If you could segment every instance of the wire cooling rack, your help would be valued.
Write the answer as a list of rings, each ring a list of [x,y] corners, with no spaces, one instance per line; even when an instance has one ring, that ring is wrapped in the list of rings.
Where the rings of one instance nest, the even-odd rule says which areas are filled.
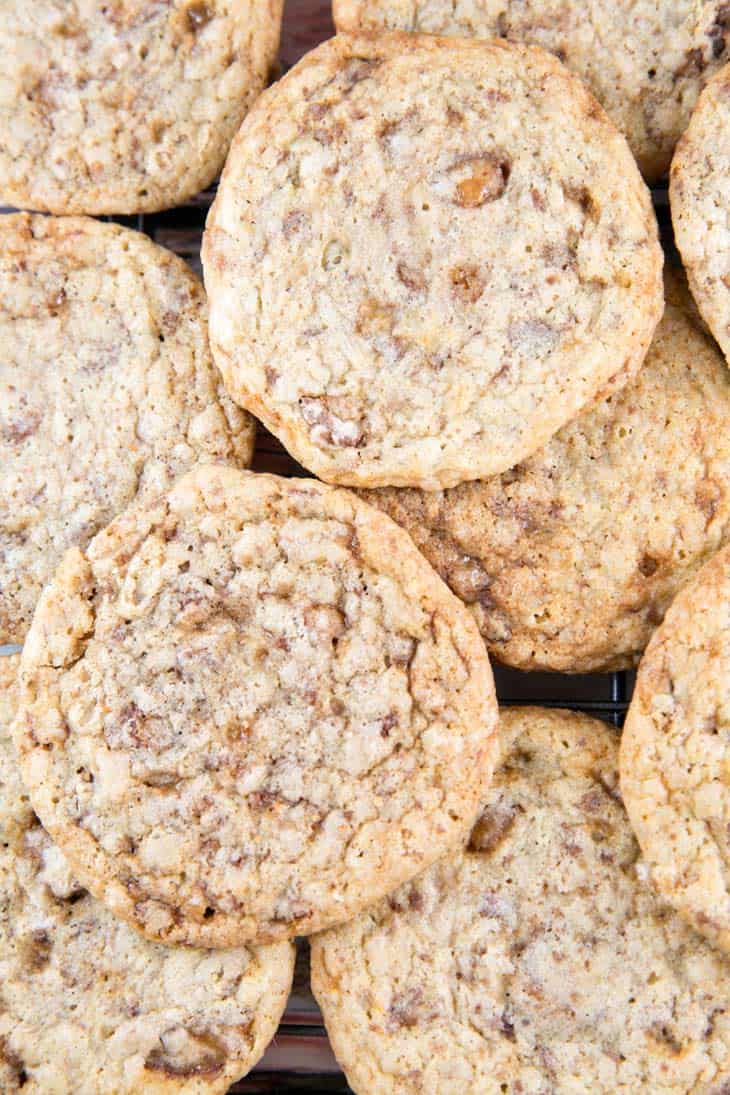
[[[232,1087],[230,1095],[265,1095],[302,1092],[311,1095],[346,1095],[350,1090],[334,1058],[318,1010],[309,990],[308,944],[300,942],[293,993],[276,1036],[261,1062],[250,1075]],[[494,665],[498,696],[502,705],[527,704],[569,708],[594,715],[620,728],[633,690],[634,674],[626,672],[572,676],[544,673],[525,673]],[[200,276],[200,243],[208,209],[215,195],[215,188],[204,192],[184,206],[157,214],[112,219],[147,234],[151,239],[183,257]],[[286,71],[308,50],[333,34],[329,0],[287,0],[281,45],[281,72]],[[308,475],[264,428],[259,426],[253,469],[287,476]],[[670,257],[674,253],[666,191],[658,188],[653,196],[665,248]],[[0,656],[17,648],[0,648]]]

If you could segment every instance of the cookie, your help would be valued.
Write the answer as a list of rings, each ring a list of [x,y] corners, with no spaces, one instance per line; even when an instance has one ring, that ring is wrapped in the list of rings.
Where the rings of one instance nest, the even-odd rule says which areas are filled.
[[[0,851],[12,841],[16,843],[34,822],[34,815],[27,791],[22,783],[16,759],[9,741],[9,727],[17,713],[17,678],[20,658],[18,654],[10,655],[0,655]]]
[[[480,38],[498,37],[539,46],[555,54],[586,83],[626,138],[647,181],[656,182],[668,170],[674,145],[684,131],[703,84],[729,58],[730,10],[722,0],[695,3],[690,0],[659,0],[651,3],[632,0],[525,0],[511,4],[495,0],[333,0],[335,22],[341,31],[381,32],[386,29]]]
[[[211,946],[279,940],[342,921],[406,880],[467,837],[493,765],[497,714],[488,656],[473,620],[396,525],[353,495],[309,480],[289,480],[222,467],[202,467],[188,474],[158,500],[132,508],[96,537],[85,553],[71,548],[42,597],[22,654],[23,709],[16,725],[26,783],[39,816],[91,892],[151,939]]]
[[[730,951],[730,764],[727,687],[730,664],[730,547],[725,547],[706,564],[692,584],[679,594],[653,638],[640,665],[633,699],[627,715],[621,751],[621,786],[629,815],[658,891],[697,929],[725,951]]]
[[[618,751],[615,736],[604,723],[570,712],[523,708],[501,713],[502,760],[465,853],[445,858],[354,921],[312,940],[312,983],[336,1054],[354,1091],[367,1095],[535,1095],[543,1093],[722,1095],[730,1081],[730,964],[654,897],[618,793]]]
[[[666,278],[667,305],[643,368],[623,390],[583,413],[525,462],[498,477],[436,493],[392,488],[363,492],[363,497],[383,510],[405,528],[441,576],[472,611],[492,655],[515,668],[592,673],[634,666],[676,593],[727,538],[730,521],[730,373],[696,313],[683,279],[672,271]]]
[[[725,211],[730,201],[730,185],[727,180],[730,169],[730,64],[719,72],[703,92],[684,137],[679,143],[672,163],[669,193],[675,238],[688,274],[689,283],[700,311],[729,361],[730,358],[730,242]]]
[[[156,493],[199,460],[250,464],[254,441],[254,422],[227,397],[209,351],[206,302],[202,287],[183,261],[132,230],[81,218],[57,219],[22,215],[0,216],[0,604],[0,643],[23,642],[40,591],[71,544],[82,547],[139,493]]]
[[[209,218],[203,249],[213,351],[232,397],[254,412],[304,466],[325,481],[363,487],[394,485],[435,489],[502,472],[536,450],[608,385],[620,386],[640,367],[661,310],[661,256],[649,196],[625,142],[584,87],[550,55],[518,45],[394,34],[335,38],[316,49],[262,97],[236,136]]]
[[[0,1088],[5,1095],[21,1091],[28,1095],[134,1095],[139,1092],[200,1095],[223,1093],[258,1061],[277,1027],[293,980],[294,952],[290,944],[212,952],[190,949],[172,949],[148,942],[110,914],[84,891],[28,806],[7,728],[16,702],[17,656],[0,658],[0,967],[2,971],[2,1005],[0,1009]]]
[[[0,7],[0,54],[5,60],[0,86],[0,203],[58,214],[127,214],[157,211],[186,201],[215,180],[241,120],[265,84],[277,52],[283,0],[156,0],[73,0],[2,0]]]

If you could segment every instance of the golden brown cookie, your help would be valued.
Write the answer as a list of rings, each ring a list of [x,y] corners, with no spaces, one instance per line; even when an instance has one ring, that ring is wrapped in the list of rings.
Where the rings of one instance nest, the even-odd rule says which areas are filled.
[[[727,699],[730,674],[730,547],[725,547],[703,568],[692,584],[680,593],[648,647],[640,666],[633,698],[626,720],[621,751],[621,786],[629,815],[658,891],[697,929],[725,951],[730,951],[730,706]]]
[[[126,214],[156,211],[184,202],[211,183],[220,170],[232,138],[246,112],[264,86],[277,53],[283,0],[79,0],[0,0],[0,54],[4,62],[0,85],[0,203],[57,214]]]
[[[375,37],[339,36],[312,52],[260,100],[236,136],[209,219],[203,250],[213,350],[231,396],[255,413],[301,463],[325,481],[364,487],[407,485],[434,489],[501,472],[529,455],[606,388],[623,385],[642,363],[661,310],[661,257],[649,195],[624,140],[583,85],[552,57],[537,49],[509,44],[394,34]]]
[[[437,492],[389,488],[362,494],[404,527],[454,592],[470,606],[491,653],[514,668],[591,672],[633,667],[676,593],[727,538],[730,525],[730,377],[724,361],[697,314],[682,277],[671,271],[666,278],[666,309],[643,367],[624,389],[584,412],[525,462],[498,477]]]
[[[318,936],[312,944],[312,982],[334,1048],[354,1091],[362,1095],[539,1095],[544,1093],[609,1095],[722,1095],[730,1084],[730,964],[652,894],[618,791],[618,750],[614,733],[602,722],[569,712],[524,708],[501,712],[502,760],[465,853],[442,859],[408,885],[347,924]]]
[[[688,273],[689,283],[699,309],[726,356],[730,361],[730,236],[728,232],[727,210],[730,198],[730,64],[721,70],[704,91],[673,159],[670,180],[671,212],[676,241]]]
[[[22,711],[16,724],[23,774],[40,818],[91,892],[150,938],[212,946],[286,938],[345,920],[466,839],[491,772],[496,748],[496,702],[486,651],[473,620],[396,525],[350,493],[307,480],[288,480],[218,466],[195,469],[158,499],[129,509],[83,551],[71,549],[42,596],[22,654]]]
[[[706,80],[728,59],[729,8],[723,0],[527,0],[511,3],[500,0],[333,0],[334,15],[339,30],[354,32],[392,29],[479,38],[499,37],[540,46],[555,54],[586,83],[626,137],[646,178],[653,183],[668,170],[674,144],[686,128],[693,107]]]
[[[23,642],[39,593],[69,545],[83,546],[138,494],[155,494],[198,461],[223,461],[247,467],[253,452],[254,424],[227,396],[209,351],[206,300],[200,283],[181,259],[129,229],[84,218],[49,218],[20,214],[0,217],[0,633],[0,643]]]
[[[115,918],[84,891],[30,809],[21,784],[7,726],[16,702],[17,657],[0,657],[0,967],[2,974],[0,1017],[0,1089],[4,1095],[122,1095],[221,1095],[257,1062],[274,1033],[285,1005],[293,975],[294,953],[291,944],[213,951],[165,947],[148,942]]]

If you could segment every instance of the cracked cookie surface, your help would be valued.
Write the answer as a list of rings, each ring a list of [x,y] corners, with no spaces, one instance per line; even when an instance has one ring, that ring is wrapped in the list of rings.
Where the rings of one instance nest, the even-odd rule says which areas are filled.
[[[466,839],[491,772],[496,748],[496,703],[487,655],[475,624],[399,527],[353,495],[315,483],[212,467],[189,472],[161,499],[129,509],[82,552],[72,548],[43,594],[24,648],[18,743],[34,808],[89,890],[150,938],[215,946],[291,937],[346,919]]]
[[[621,782],[625,803],[656,887],[695,928],[726,951],[730,951],[730,707],[726,690],[730,674],[730,547],[725,547],[705,566],[697,577],[675,600],[642,659],[622,741]]]
[[[673,148],[685,129],[703,84],[729,58],[730,5],[722,0],[700,3],[689,0],[525,0],[510,4],[497,0],[334,0],[334,17],[340,31],[380,31],[387,29],[481,38],[497,37],[537,45],[555,54],[588,85],[626,138],[646,178],[654,183],[668,170]]]
[[[228,397],[209,351],[206,298],[199,282],[182,260],[130,229],[81,218],[56,219],[22,214],[0,217],[0,619],[0,643],[23,642],[39,594],[69,545],[82,546],[140,493],[156,493],[198,461],[224,461],[247,467],[253,452],[254,424]]]
[[[234,141],[202,243],[205,278],[211,302],[211,344],[231,395],[264,421],[298,460],[322,479],[354,486],[408,485],[434,489],[498,473],[529,455],[608,386],[619,387],[639,368],[661,312],[661,257],[649,195],[624,140],[580,82],[547,53],[518,45],[394,34],[333,39],[310,54],[257,103]]]
[[[0,1087],[5,1095],[48,1095],[133,1095],[142,1091],[156,1095],[221,1095],[257,1062],[275,1031],[291,986],[295,953],[289,943],[215,951],[165,947],[148,942],[106,910],[84,891],[32,812],[22,786],[8,730],[16,702],[15,678],[18,656],[0,658],[0,969],[3,973],[0,1000]]]
[[[669,191],[675,239],[687,271],[690,286],[700,311],[730,362],[730,249],[728,209],[730,205],[730,65],[726,65],[710,82],[702,94],[685,134],[679,143],[672,163]]]
[[[439,492],[387,488],[362,494],[400,524],[452,589],[470,608],[492,655],[517,668],[592,673],[634,666],[676,593],[727,538],[730,521],[730,373],[698,316],[680,273],[666,272],[666,309],[642,369],[623,389],[573,420],[528,460],[500,476]]]
[[[466,852],[445,859],[351,922],[312,940],[312,982],[334,1049],[354,1090],[362,1095],[538,1095],[551,1092],[609,1095],[722,1095],[730,1081],[730,967],[726,958],[691,930],[650,889],[618,791],[618,751],[615,733],[601,722],[576,713],[525,708],[501,712],[501,760]]]
[[[0,203],[51,213],[120,214],[150,212],[182,203],[210,184],[218,173],[241,120],[265,84],[277,52],[283,0],[32,0],[0,0],[0,54],[6,60],[0,80]]]

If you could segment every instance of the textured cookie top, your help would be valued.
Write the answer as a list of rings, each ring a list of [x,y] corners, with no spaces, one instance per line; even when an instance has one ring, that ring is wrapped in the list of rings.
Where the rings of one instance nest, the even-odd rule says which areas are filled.
[[[264,85],[277,50],[283,0],[32,0],[0,0],[0,55],[5,59],[0,80],[0,203],[56,213],[127,213],[155,211],[182,202],[211,183],[221,168],[231,140],[244,115]]]
[[[11,842],[16,842],[34,822],[34,815],[27,791],[22,782],[17,762],[9,741],[9,727],[17,712],[17,679],[20,657],[16,654],[10,656],[0,655],[0,855],[4,846]]]
[[[670,194],[672,217],[676,241],[688,273],[689,283],[700,310],[726,356],[730,361],[730,234],[727,211],[730,206],[730,65],[727,65],[709,84],[701,96],[686,133],[678,145],[671,169]]]
[[[254,443],[254,424],[227,396],[209,352],[206,301],[200,284],[183,261],[129,229],[84,219],[56,219],[15,215],[0,219],[0,642],[22,642],[40,591],[69,545],[83,545],[141,492],[160,490],[199,460],[249,464]]]
[[[444,859],[368,913],[313,940],[313,984],[334,1047],[354,1090],[362,1095],[540,1095],[547,1093],[722,1095],[730,1081],[730,965],[653,896],[617,791],[617,746],[612,733],[603,723],[571,713],[525,709],[501,714],[502,760],[465,854]]]
[[[677,591],[727,536],[730,516],[730,373],[695,311],[683,281],[673,274],[666,280],[667,306],[643,368],[627,386],[566,426],[531,458],[501,476],[439,492],[389,488],[363,494],[401,524],[456,594],[469,605],[492,654],[519,668],[582,672],[623,668],[635,663]]]
[[[294,955],[290,944],[212,952],[184,948],[173,950],[148,942],[112,916],[80,887],[59,850],[51,842],[24,800],[8,729],[16,699],[13,675],[18,658],[0,657],[0,969],[2,973],[2,1003],[0,1007],[0,1088],[5,1095],[21,1091],[27,1095],[134,1095],[144,1093],[203,1095],[223,1092],[257,1062],[275,1031],[291,985]]]
[[[629,814],[657,888],[697,929],[726,951],[730,951],[730,709],[727,686],[730,675],[730,548],[724,548],[703,569],[693,583],[678,596],[652,640],[641,663],[622,743],[621,786]]]
[[[497,0],[334,0],[333,10],[340,31],[395,29],[456,36],[497,37],[538,45],[555,54],[588,85],[627,139],[647,180],[655,181],[667,171],[675,143],[684,131],[703,83],[728,59],[730,7],[721,0],[699,3],[694,0],[526,0],[510,4]]]
[[[17,731],[33,805],[90,890],[149,937],[216,946],[293,936],[341,921],[389,891],[466,838],[491,771],[495,751],[496,706],[486,650],[473,621],[396,524],[352,495],[306,480],[286,480],[219,467],[194,470],[160,500],[128,511],[92,542],[86,554],[72,548],[42,597],[23,654],[24,704]]]
[[[624,383],[642,360],[661,310],[661,258],[649,196],[624,141],[577,78],[544,52],[514,45],[393,34],[380,37],[338,37],[318,48],[261,99],[236,136],[209,219],[203,250],[213,349],[231,395],[259,416],[302,464],[325,480],[360,486],[411,485],[433,489],[500,472],[533,452],[609,383]]]

